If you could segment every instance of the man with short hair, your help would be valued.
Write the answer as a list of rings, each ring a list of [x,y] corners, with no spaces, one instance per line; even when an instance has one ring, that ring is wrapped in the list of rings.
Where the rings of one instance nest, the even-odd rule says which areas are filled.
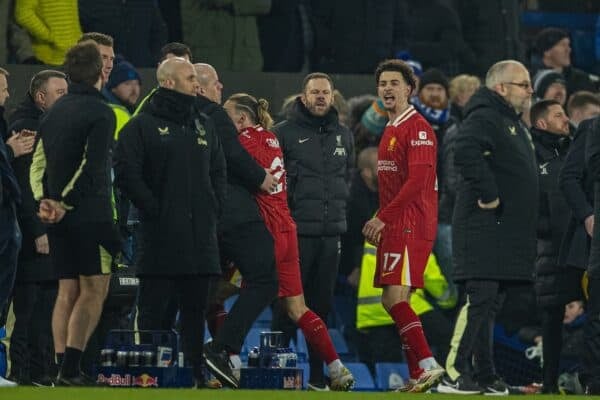
[[[566,82],[567,92],[568,96],[576,91],[583,90],[594,91],[598,90],[599,77],[585,72],[572,66],[570,39],[570,35],[568,31],[558,28],[550,27],[542,30],[534,37],[534,54],[538,57],[534,62],[534,68],[535,76],[539,70],[547,69],[551,69],[563,75]]]
[[[112,37],[103,33],[95,32],[86,32],[81,37],[78,42],[90,40],[96,43],[102,58],[102,85],[104,86],[108,81],[114,65],[115,54],[114,51],[114,42]]]
[[[438,199],[436,171],[437,155],[437,141],[433,129],[408,101],[415,84],[412,69],[401,60],[387,60],[380,63],[375,72],[378,95],[382,100],[390,121],[384,131],[378,150],[378,167],[377,171],[380,209],[364,226],[363,233],[368,242],[377,246],[377,265],[374,278],[374,286],[383,288],[381,299],[384,308],[394,321],[400,336],[409,367],[410,383],[406,390],[413,392],[424,392],[440,381],[444,371],[434,358],[429,347],[419,318],[410,306],[410,296],[412,289],[424,287],[423,277],[427,260],[432,249],[437,227],[437,203]]]
[[[163,61],[169,58],[176,57],[181,57],[185,59],[190,62],[192,61],[192,54],[190,48],[185,44],[177,42],[171,42],[163,46],[160,51],[160,57],[159,64]]]
[[[5,318],[5,310],[12,292],[17,268],[17,259],[21,244],[21,233],[16,214],[16,208],[21,200],[21,192],[10,161],[9,152],[5,144],[7,133],[6,123],[3,116],[4,112],[4,105],[9,95],[7,78],[9,74],[7,70],[0,68],[0,326],[4,326]],[[15,382],[9,381],[0,375],[0,387],[9,387],[16,386]],[[32,143],[22,147],[32,148]],[[20,136],[15,140],[20,140]]]
[[[340,244],[340,235],[347,231],[346,205],[350,175],[354,162],[354,142],[351,132],[340,124],[337,111],[333,106],[334,85],[330,76],[323,73],[312,73],[305,76],[302,86],[302,94],[296,98],[286,119],[273,128],[282,149],[287,172],[288,199],[292,216],[297,225],[297,229],[302,281],[307,306],[315,312],[325,322],[332,305],[334,288],[338,271]],[[328,389],[323,374],[323,362],[309,345],[309,356],[310,370],[309,387],[314,390]],[[295,326],[280,306],[274,315],[273,329],[284,328],[288,340],[295,335]]]
[[[567,112],[570,118],[571,124],[576,128],[579,126],[580,122],[600,115],[600,98],[597,94],[587,91],[579,91],[572,94],[567,104]]]
[[[520,118],[521,113],[530,107],[533,92],[528,71],[520,62],[506,59],[493,65],[487,72],[485,83],[470,99],[465,110],[465,118],[456,137],[454,162],[459,178],[452,225],[454,280],[463,285],[465,294],[454,329],[450,352],[446,361],[447,374],[437,388],[441,393],[474,394],[483,392],[493,394],[508,394],[508,387],[496,374],[492,352],[493,330],[496,315],[501,309],[508,287],[532,283],[534,265],[538,202],[538,183],[537,168],[530,134]]]
[[[537,305],[541,315],[543,352],[543,393],[559,393],[558,385],[559,367],[562,344],[562,327],[566,304],[582,298],[581,281],[584,270],[563,265],[558,262],[559,251],[569,220],[569,209],[565,198],[560,191],[558,180],[559,173],[563,166],[571,140],[569,119],[560,103],[555,100],[542,100],[533,105],[530,111],[532,125],[531,132],[534,143],[539,176],[540,192],[539,220],[537,234],[537,255],[535,265],[536,272],[535,285],[537,300]]]
[[[178,309],[180,313],[182,346],[185,357],[185,365],[191,366],[197,386],[204,386],[202,350],[204,339],[204,316],[206,309],[210,277],[220,274],[219,255],[217,240],[217,222],[225,201],[226,167],[220,140],[210,120],[196,110],[195,104],[198,88],[197,75],[192,63],[176,56],[162,62],[156,74],[159,87],[142,111],[125,125],[120,134],[115,154],[115,180],[118,187],[140,212],[140,241],[137,274],[140,279],[138,297],[138,325],[143,330],[171,329]]]
[[[199,111],[209,116],[214,123],[223,146],[223,150],[227,163],[227,197],[219,224],[219,243],[224,263],[233,262],[243,275],[244,283],[237,300],[227,316],[222,312],[219,317],[215,316],[223,310],[216,300],[216,281],[211,288],[211,305],[207,319],[211,329],[218,328],[212,342],[205,345],[204,350],[207,366],[224,385],[237,388],[240,384],[231,371],[229,354],[239,354],[245,338],[252,325],[261,312],[276,298],[278,289],[274,255],[273,239],[266,227],[253,194],[257,191],[272,192],[278,183],[278,179],[269,171],[262,168],[249,154],[240,143],[236,129],[227,113],[220,104],[223,85],[219,81],[216,70],[209,64],[199,63],[194,65],[199,78],[199,85],[195,105]]]
[[[15,288],[13,298],[14,326],[12,332],[6,332],[10,339],[11,378],[20,384],[51,385],[50,373],[54,352],[50,335],[52,308],[56,300],[57,280],[50,261],[47,229],[36,214],[37,208],[30,185],[29,174],[32,158],[31,153],[15,158],[12,162],[22,194],[22,204],[16,209],[23,236],[23,243],[19,258]],[[38,130],[42,117],[58,99],[67,93],[68,87],[65,73],[54,70],[44,70],[35,74],[31,80],[28,93],[11,115],[9,121],[9,130],[14,131],[27,130],[33,137]]]
[[[75,386],[94,385],[94,381],[82,373],[80,366],[81,357],[101,315],[108,287],[113,259],[119,252],[121,243],[113,218],[110,150],[115,126],[114,114],[105,103],[100,91],[103,84],[103,59],[96,43],[92,41],[83,41],[71,48],[65,56],[64,70],[70,79],[69,92],[55,103],[47,113],[40,126],[39,139],[33,159],[30,175],[34,198],[40,202],[39,215],[42,221],[51,224],[48,233],[52,259],[59,281],[59,289],[52,320],[52,329],[57,358],[61,365],[57,380],[58,385]]]

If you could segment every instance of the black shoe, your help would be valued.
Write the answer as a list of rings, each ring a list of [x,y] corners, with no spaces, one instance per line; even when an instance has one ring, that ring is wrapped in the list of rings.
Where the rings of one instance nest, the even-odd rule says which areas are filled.
[[[484,395],[509,395],[509,387],[499,376],[494,376],[493,379],[486,381],[479,381],[479,385],[484,391]]]
[[[232,388],[239,388],[239,381],[233,374],[229,356],[226,350],[219,350],[215,348],[212,342],[204,344],[203,351],[203,355],[206,361],[206,366],[221,383]]]
[[[31,379],[31,383],[33,386],[42,387],[54,387],[55,383],[53,379],[49,376],[45,375],[40,377]]]
[[[473,394],[480,394],[485,390],[482,388],[467,375],[461,374],[456,380],[452,380],[447,374],[442,379],[441,383],[438,385],[437,389],[439,393],[452,394],[462,394],[466,395]]]
[[[56,382],[56,386],[99,386],[96,381],[92,378],[82,373],[78,375],[72,377],[68,377],[62,376],[59,372]]]

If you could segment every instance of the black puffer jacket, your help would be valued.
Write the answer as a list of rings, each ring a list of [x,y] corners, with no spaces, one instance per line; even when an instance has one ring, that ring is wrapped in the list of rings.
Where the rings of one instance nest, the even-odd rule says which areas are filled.
[[[457,135],[455,147],[455,166],[460,176],[453,218],[453,259],[455,280],[480,279],[525,281],[533,279],[533,270],[536,253],[536,233],[538,209],[538,177],[532,140],[528,131],[513,108],[499,95],[484,86],[476,92],[466,106],[466,117]],[[487,203],[497,198],[501,201],[500,206],[493,210],[483,210],[478,205],[478,198]]]
[[[600,278],[600,229],[598,223],[600,220],[600,116],[589,121],[588,127],[589,131],[586,140],[586,146],[585,159],[590,178],[594,181],[594,215],[595,223],[590,253],[588,272],[590,276],[596,279]]]
[[[539,202],[539,215],[537,235],[537,250],[535,287],[539,306],[545,306],[562,305],[576,299],[581,292],[569,287],[564,280],[565,266],[559,265],[558,258],[561,242],[569,220],[569,209],[563,194],[560,190],[558,183],[559,173],[564,163],[571,138],[532,128],[531,132],[533,137],[538,168],[540,189]]]
[[[339,124],[337,111],[333,108],[323,117],[315,117],[308,111],[298,97],[293,106],[288,119],[276,125],[273,129],[277,136],[284,155],[285,168],[287,172],[288,201],[299,235],[338,235],[347,231],[346,215],[346,204],[349,192],[349,175],[354,162],[354,144],[352,134],[348,129]]]
[[[571,216],[561,245],[558,264],[572,266],[582,269],[587,269],[590,249],[590,237],[585,229],[584,220],[593,213],[594,198],[593,175],[589,173],[585,160],[586,146],[586,139],[594,133],[594,119],[581,122],[576,132],[559,176],[559,185],[568,204]]]
[[[226,170],[222,148],[213,126],[195,112],[194,97],[160,87],[149,101],[145,109],[122,128],[115,154],[115,180],[117,185],[140,211],[141,226],[140,230],[141,244],[138,268],[138,275],[169,275],[220,274],[216,227],[219,212],[225,196]]]
[[[16,211],[23,236],[17,271],[17,278],[18,282],[33,281],[55,280],[55,276],[51,264],[49,255],[40,254],[36,251],[35,239],[46,234],[46,227],[39,219],[37,215],[37,206],[34,199],[30,183],[29,172],[32,160],[32,153],[13,159],[12,163],[22,194],[22,202]],[[37,107],[29,93],[9,117],[8,132],[18,132],[24,129],[38,131],[42,110]]]

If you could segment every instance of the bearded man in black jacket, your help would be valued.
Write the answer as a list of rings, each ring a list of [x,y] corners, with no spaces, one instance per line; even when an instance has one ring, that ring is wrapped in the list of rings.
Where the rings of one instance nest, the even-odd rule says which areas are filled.
[[[140,212],[140,241],[138,275],[140,279],[138,302],[138,322],[141,330],[170,329],[177,309],[169,307],[172,301],[176,302],[181,315],[181,332],[186,364],[191,366],[197,383],[202,385],[204,381],[202,351],[204,332],[204,320],[210,277],[220,274],[219,255],[217,240],[217,222],[225,200],[226,168],[221,143],[211,122],[196,110],[195,101],[198,88],[197,75],[192,64],[181,58],[172,58],[162,62],[157,71],[159,86],[142,111],[122,128],[115,155],[116,184]]]

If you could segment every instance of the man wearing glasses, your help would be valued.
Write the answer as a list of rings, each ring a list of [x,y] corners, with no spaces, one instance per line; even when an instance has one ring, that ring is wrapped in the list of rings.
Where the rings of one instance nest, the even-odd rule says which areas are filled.
[[[493,65],[487,73],[485,85],[476,92],[465,107],[465,119],[457,135],[455,147],[455,167],[460,177],[452,224],[454,280],[463,286],[464,297],[456,323],[450,351],[446,363],[447,374],[438,388],[439,392],[465,394],[508,394],[508,387],[496,374],[492,352],[494,323],[497,312],[501,309],[508,287],[531,283],[536,252],[536,231],[538,208],[538,174],[531,136],[520,118],[522,112],[529,108],[533,91],[527,69],[518,61],[506,60]]]

